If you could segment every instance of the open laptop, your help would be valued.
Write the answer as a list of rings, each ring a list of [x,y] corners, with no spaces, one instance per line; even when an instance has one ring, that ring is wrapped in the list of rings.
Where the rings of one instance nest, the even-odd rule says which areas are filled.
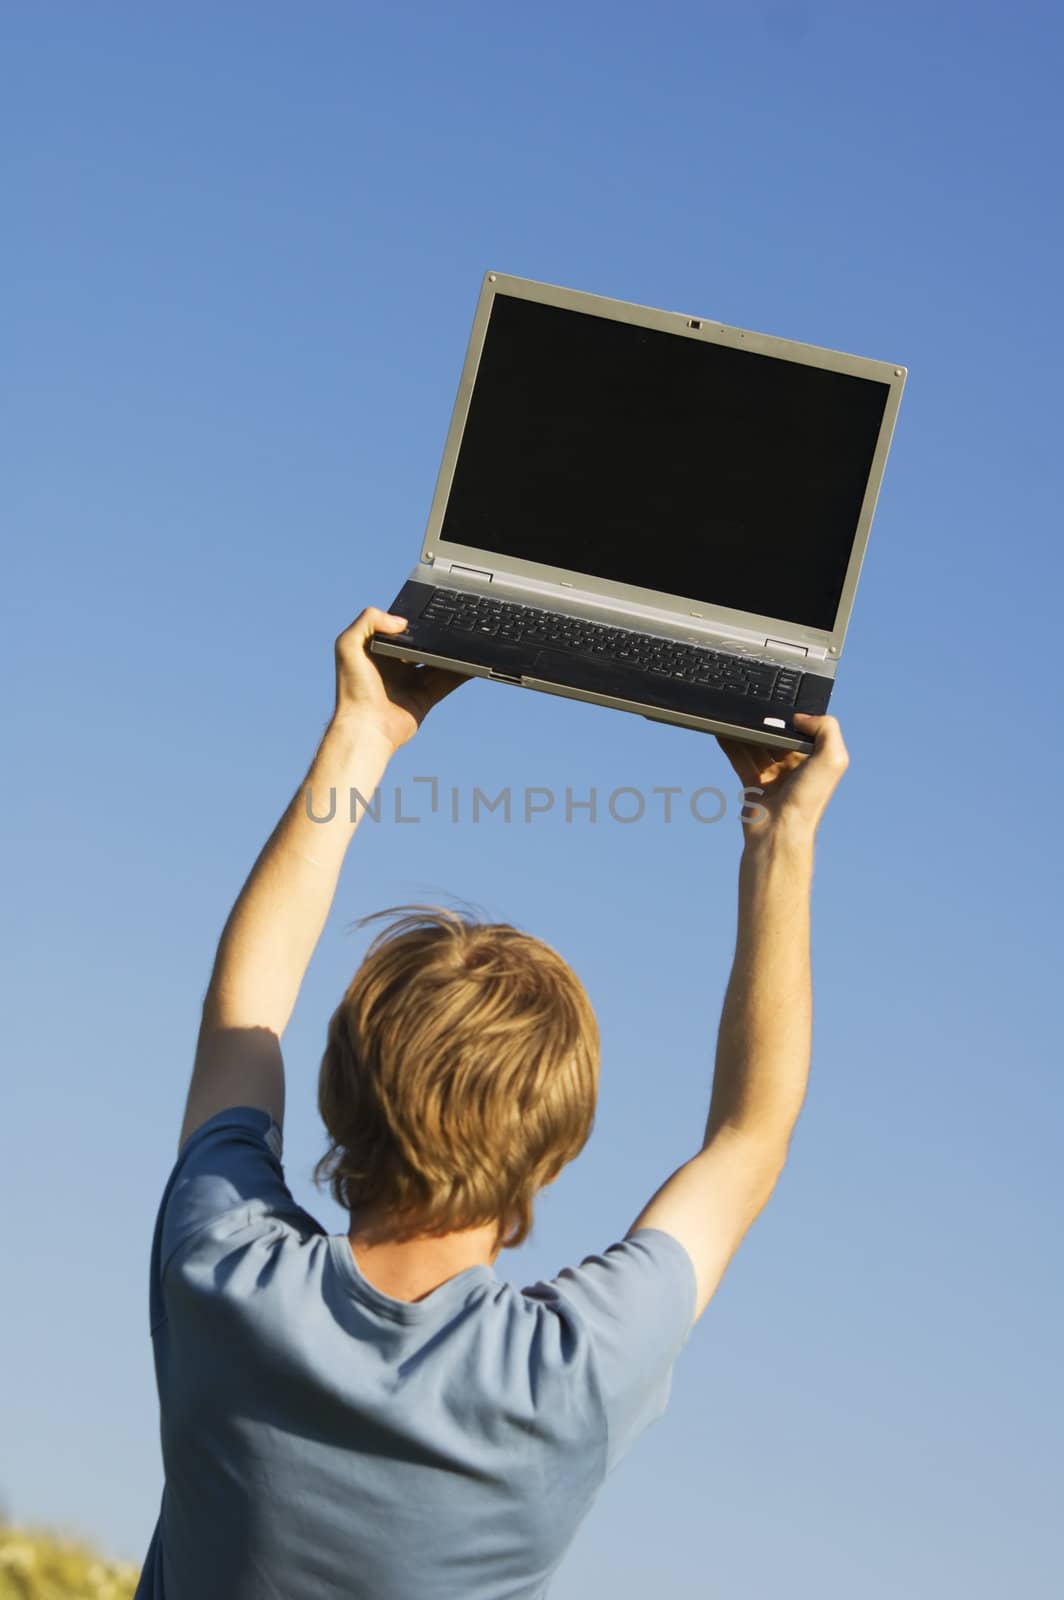
[[[371,650],[762,744],[809,752],[813,743],[792,725],[794,711],[821,713],[828,708],[907,371],[901,366],[490,271],[484,277],[420,557],[389,610],[409,620],[407,631],[373,638]]]

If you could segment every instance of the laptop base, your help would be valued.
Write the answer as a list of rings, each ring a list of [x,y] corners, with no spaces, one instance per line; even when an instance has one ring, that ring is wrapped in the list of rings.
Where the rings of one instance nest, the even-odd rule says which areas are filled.
[[[642,715],[650,719],[721,735],[772,748],[811,752],[814,743],[793,727],[793,711],[825,712],[835,680],[806,671],[796,705],[780,706],[760,697],[732,694],[703,685],[672,679],[607,658],[585,655],[577,651],[508,641],[479,634],[455,634],[420,615],[433,592],[430,586],[407,583],[389,610],[408,619],[410,625],[403,635],[376,635],[370,646],[373,653],[426,664]]]

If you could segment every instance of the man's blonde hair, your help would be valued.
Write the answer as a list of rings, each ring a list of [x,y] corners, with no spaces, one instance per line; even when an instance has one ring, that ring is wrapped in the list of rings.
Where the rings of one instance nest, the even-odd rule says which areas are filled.
[[[369,1212],[392,1239],[442,1235],[496,1222],[499,1248],[515,1248],[532,1230],[534,1196],[580,1153],[592,1132],[599,1079],[599,1034],[594,1012],[579,980],[556,950],[514,926],[435,906],[400,906],[361,920],[395,919],[375,937],[330,1021],[319,1077],[318,1105],[330,1142],[314,1173],[317,1184],[327,1178],[334,1200],[353,1216]]]

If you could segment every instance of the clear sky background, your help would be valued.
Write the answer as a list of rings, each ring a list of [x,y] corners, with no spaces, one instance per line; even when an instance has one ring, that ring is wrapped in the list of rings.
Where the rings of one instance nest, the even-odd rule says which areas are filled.
[[[9,4],[0,9],[4,607],[6,901],[0,1494],[9,1514],[67,1524],[141,1560],[163,1487],[146,1297],[151,1228],[176,1147],[202,999],[222,924],[256,855],[304,774],[332,707],[332,640],[366,603],[388,606],[417,555],[483,272],[508,272],[905,364],[910,372],[834,701],[853,761],[820,833],[814,891],[815,1046],[809,1093],[784,1177],[678,1362],[670,1408],[608,1483],[560,1571],[552,1593],[848,1600],[1049,1597],[1064,1554],[1052,1527],[1060,1486],[1060,809],[1061,13],[1049,4],[539,4],[532,8],[413,4]],[[652,1191],[700,1145],[733,936],[739,821],[703,825],[653,799],[640,823],[615,823],[604,809],[613,788],[729,784],[731,773],[713,739],[555,698],[474,682],[440,707],[388,774],[421,821],[362,828],[287,1035],[286,1173],[296,1197],[337,1233],[345,1219],[309,1177],[323,1144],[314,1093],[326,1022],[369,936],[344,931],[359,914],[411,898],[463,896],[551,941],[577,969],[601,1017],[604,1055],[598,1122],[584,1154],[542,1198],[532,1239],[496,1265],[524,1286],[620,1239]],[[598,790],[601,814],[454,822],[429,812],[417,774],[456,788]]]

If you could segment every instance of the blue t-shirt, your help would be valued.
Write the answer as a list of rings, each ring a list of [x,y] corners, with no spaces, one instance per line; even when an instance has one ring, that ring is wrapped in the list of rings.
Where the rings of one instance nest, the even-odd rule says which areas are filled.
[[[150,1311],[165,1480],[161,1507],[135,1600],[539,1600],[610,1471],[667,1405],[673,1366],[692,1329],[697,1284],[692,1259],[678,1240],[661,1230],[644,1228],[550,1280],[519,1290],[485,1264],[467,1268],[415,1303],[391,1299],[361,1276],[345,1234],[330,1235],[296,1203],[283,1180],[280,1131],[264,1110],[241,1106],[212,1116],[185,1142],[162,1198],[152,1246]]]

